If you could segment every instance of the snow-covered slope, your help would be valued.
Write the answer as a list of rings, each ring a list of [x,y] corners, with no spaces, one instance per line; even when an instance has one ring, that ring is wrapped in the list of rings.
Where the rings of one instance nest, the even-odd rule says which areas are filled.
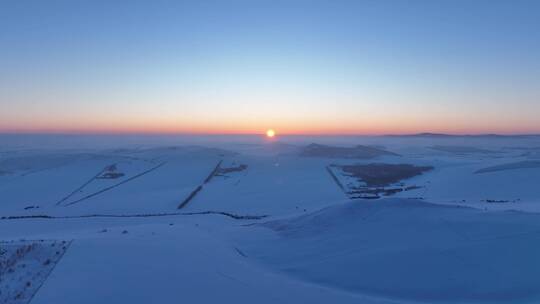
[[[239,246],[246,255],[253,256],[272,269],[325,286],[331,286],[351,292],[406,301],[461,303],[488,303],[514,301],[521,302],[536,302],[540,300],[540,215],[505,211],[501,212],[483,211],[472,208],[436,205],[414,200],[386,199],[379,201],[351,202],[330,207],[302,216],[265,222],[256,226],[274,231],[273,235],[263,232],[253,234],[254,226],[246,227],[245,238],[240,238]]]

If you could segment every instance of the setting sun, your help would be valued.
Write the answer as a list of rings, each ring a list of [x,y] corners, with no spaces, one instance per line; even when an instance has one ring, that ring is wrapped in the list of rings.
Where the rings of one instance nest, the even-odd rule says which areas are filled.
[[[270,129],[266,131],[266,136],[270,138],[273,138],[275,135],[275,131],[272,129]]]

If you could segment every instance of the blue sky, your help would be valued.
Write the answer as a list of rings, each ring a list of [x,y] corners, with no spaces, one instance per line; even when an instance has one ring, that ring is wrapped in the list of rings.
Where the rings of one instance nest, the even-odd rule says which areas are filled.
[[[0,132],[139,132],[226,133],[259,133],[270,127],[281,133],[336,133],[359,134],[407,133],[428,131],[456,133],[540,133],[540,10],[539,1],[1,1],[0,7]]]

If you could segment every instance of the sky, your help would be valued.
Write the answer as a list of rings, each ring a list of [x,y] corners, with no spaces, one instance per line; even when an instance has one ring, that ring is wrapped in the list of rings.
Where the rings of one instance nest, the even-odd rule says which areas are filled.
[[[442,1],[294,1],[236,1],[55,1],[1,0],[0,5],[0,132],[117,133],[164,133],[259,134],[272,127],[279,134],[405,134],[423,132],[466,134],[490,133],[511,134],[540,133],[540,1]]]

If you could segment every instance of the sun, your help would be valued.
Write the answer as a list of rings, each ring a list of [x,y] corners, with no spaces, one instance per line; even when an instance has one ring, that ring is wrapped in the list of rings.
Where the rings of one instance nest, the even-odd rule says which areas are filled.
[[[269,138],[273,138],[276,134],[274,130],[272,129],[268,129],[266,132],[266,136]]]

